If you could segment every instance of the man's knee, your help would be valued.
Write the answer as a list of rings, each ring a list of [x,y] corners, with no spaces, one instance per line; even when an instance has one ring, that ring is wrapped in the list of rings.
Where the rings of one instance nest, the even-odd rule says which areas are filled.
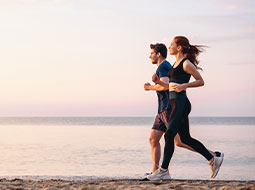
[[[149,142],[151,145],[155,145],[159,144],[159,139],[156,138],[152,136],[149,138]]]
[[[150,135],[149,142],[151,145],[158,145],[161,138],[164,132],[163,131],[153,130],[152,130]]]

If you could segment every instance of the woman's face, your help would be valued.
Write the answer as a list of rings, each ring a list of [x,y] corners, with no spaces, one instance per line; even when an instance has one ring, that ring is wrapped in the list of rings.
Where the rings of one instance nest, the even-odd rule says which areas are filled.
[[[175,40],[172,40],[172,41],[169,48],[170,55],[174,55],[178,53],[177,47],[177,43],[176,45]]]

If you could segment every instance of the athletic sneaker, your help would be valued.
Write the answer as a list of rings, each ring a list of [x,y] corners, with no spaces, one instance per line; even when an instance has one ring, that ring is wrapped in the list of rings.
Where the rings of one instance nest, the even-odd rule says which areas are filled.
[[[216,151],[215,153],[217,157],[224,157],[224,153],[222,152]]]
[[[152,181],[157,180],[170,180],[171,178],[170,174],[168,169],[164,169],[160,168],[158,169],[153,173],[152,174],[147,176],[147,179]]]
[[[147,172],[144,174],[144,178],[148,177],[147,176],[152,174],[152,172]]]
[[[217,175],[219,171],[219,170],[224,158],[224,154],[222,152],[222,157],[218,157],[214,156],[214,160],[213,161],[210,165],[211,169],[211,178],[215,178]]]

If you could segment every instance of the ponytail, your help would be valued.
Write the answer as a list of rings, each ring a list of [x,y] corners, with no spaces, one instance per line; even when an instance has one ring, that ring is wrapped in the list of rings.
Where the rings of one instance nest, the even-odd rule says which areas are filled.
[[[196,68],[202,70],[202,68],[198,66],[199,62],[197,58],[198,55],[202,52],[203,52],[205,46],[201,45],[191,45],[186,37],[182,36],[176,36],[174,39],[177,46],[181,46],[182,48],[182,52],[184,55],[184,57],[188,59],[193,63]]]

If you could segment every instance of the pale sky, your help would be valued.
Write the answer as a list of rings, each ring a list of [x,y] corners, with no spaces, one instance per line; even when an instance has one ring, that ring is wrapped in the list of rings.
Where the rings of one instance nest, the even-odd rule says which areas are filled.
[[[160,0],[156,1],[146,0],[89,0],[0,0],[0,85],[1,89],[0,102],[0,116],[155,116],[157,109],[157,97],[155,91],[145,92],[142,85],[146,82],[151,82],[151,77],[157,67],[151,64],[149,57],[151,43],[165,43],[168,47],[173,37],[177,35],[184,35],[189,38],[191,44],[200,44],[210,46],[198,57],[204,71],[200,73],[206,82],[204,87],[193,89],[188,89],[188,95],[192,105],[191,116],[255,116],[255,47],[255,0]],[[175,59],[168,54],[168,59],[172,65]]]

